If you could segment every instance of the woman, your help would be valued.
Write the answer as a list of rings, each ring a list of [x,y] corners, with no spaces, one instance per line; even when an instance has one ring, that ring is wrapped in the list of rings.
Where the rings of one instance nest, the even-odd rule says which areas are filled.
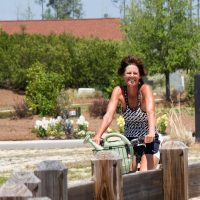
[[[146,74],[143,63],[141,60],[133,56],[129,55],[122,60],[120,66],[118,70],[118,74],[123,78],[126,84],[126,87],[117,86],[114,88],[108,106],[107,111],[103,118],[101,125],[94,138],[92,139],[99,144],[102,135],[110,125],[113,119],[118,103],[120,102],[122,106],[122,111],[125,122],[125,130],[124,135],[131,141],[132,139],[144,136],[144,141],[147,147],[136,147],[135,151],[136,155],[136,158],[133,163],[132,170],[136,171],[138,167],[138,163],[140,162],[140,171],[144,171],[152,169],[155,169],[159,162],[160,156],[159,148],[160,146],[160,142],[158,133],[155,127],[156,125],[154,103],[154,99],[151,87],[143,82],[142,77],[147,75]]]

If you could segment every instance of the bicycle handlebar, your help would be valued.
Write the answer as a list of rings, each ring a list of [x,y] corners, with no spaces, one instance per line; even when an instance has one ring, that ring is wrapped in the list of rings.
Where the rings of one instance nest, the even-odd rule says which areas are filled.
[[[138,146],[142,146],[146,147],[146,144],[144,142],[144,137],[138,137],[140,138],[135,138],[130,141],[132,146],[134,147]]]

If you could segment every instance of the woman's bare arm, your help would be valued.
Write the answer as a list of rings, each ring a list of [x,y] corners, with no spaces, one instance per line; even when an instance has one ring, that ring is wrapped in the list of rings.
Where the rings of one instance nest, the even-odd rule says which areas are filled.
[[[145,84],[141,89],[142,95],[144,97],[144,101],[145,107],[147,113],[148,119],[148,125],[149,131],[147,135],[145,137],[145,143],[149,143],[152,142],[155,136],[155,128],[156,124],[155,113],[154,98],[153,93],[151,87],[151,86]]]
[[[117,106],[119,101],[119,97],[121,93],[121,88],[118,86],[114,88],[110,99],[109,102],[106,113],[104,116],[101,124],[100,127],[95,136],[93,139],[95,142],[99,144],[100,142],[101,137],[102,135],[107,129],[111,123],[113,119],[114,115],[116,111]]]

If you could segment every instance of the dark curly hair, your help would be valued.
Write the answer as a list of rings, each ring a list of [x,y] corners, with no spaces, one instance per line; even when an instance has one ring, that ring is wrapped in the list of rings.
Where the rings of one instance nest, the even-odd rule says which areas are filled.
[[[128,56],[122,59],[121,64],[118,70],[118,74],[121,76],[123,76],[126,68],[127,66],[133,64],[137,66],[139,70],[140,76],[145,76],[147,75],[147,71],[145,70],[143,61],[141,59],[137,58],[132,55],[128,55]]]

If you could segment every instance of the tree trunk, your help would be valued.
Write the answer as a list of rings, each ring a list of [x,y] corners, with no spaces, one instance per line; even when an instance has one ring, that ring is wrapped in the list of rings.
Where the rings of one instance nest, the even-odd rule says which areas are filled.
[[[167,71],[165,72],[166,84],[166,100],[169,101],[170,101],[170,95],[171,97],[170,92],[170,76],[168,75],[170,75],[169,71]]]

